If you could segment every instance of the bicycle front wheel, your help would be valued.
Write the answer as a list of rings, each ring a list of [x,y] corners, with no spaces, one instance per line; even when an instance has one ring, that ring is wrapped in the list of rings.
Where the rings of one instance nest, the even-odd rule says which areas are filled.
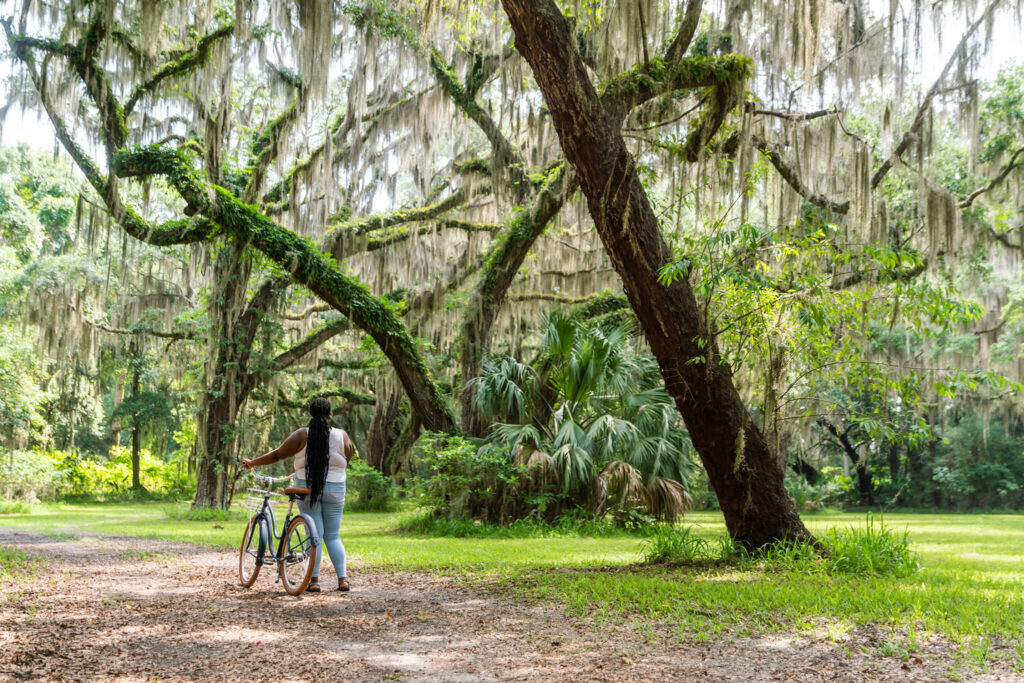
[[[245,587],[251,587],[259,574],[265,542],[261,543],[261,534],[263,527],[258,517],[252,517],[249,521],[242,539],[239,557],[239,575],[240,583]]]
[[[312,545],[313,531],[306,519],[302,517],[296,517],[291,521],[286,532],[284,543],[284,551],[279,562],[280,575],[286,591],[290,594],[297,596],[303,593],[310,583],[314,569],[316,548]]]

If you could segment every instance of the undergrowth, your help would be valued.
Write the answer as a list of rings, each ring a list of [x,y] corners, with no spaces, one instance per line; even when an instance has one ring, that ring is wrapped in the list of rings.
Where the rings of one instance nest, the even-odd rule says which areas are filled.
[[[9,514],[26,514],[31,512],[31,504],[26,501],[20,500],[14,500],[0,499],[0,515]]]
[[[752,551],[726,537],[714,543],[695,535],[690,527],[663,526],[656,528],[644,542],[642,553],[644,561],[650,563],[687,564],[731,563],[743,568],[777,570],[801,573],[820,572],[835,574],[906,576],[919,571],[921,564],[919,555],[911,549],[908,529],[901,533],[886,525],[883,519],[868,513],[865,526],[830,527],[819,539],[826,552],[818,552],[811,544],[804,542],[778,543]]]
[[[0,546],[0,581],[12,578],[30,577],[35,575],[43,564],[43,560],[29,557],[22,551],[12,548]]]
[[[169,506],[164,508],[164,513],[168,519],[178,521],[195,521],[199,522],[222,521],[236,521],[248,519],[248,511],[229,509],[196,508],[177,506]]]
[[[552,523],[530,518],[516,520],[507,525],[498,525],[471,519],[448,519],[434,516],[429,511],[400,517],[393,527],[396,532],[428,536],[443,536],[461,538],[536,538],[566,536],[590,536],[594,537],[611,536],[646,535],[645,530],[626,530],[609,520],[594,520],[571,515],[564,515]]]

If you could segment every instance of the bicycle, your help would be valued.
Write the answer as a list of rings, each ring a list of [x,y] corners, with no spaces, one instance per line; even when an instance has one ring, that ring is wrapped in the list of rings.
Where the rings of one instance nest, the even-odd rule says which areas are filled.
[[[239,555],[239,576],[241,584],[247,588],[253,586],[263,564],[277,562],[279,577],[274,581],[281,581],[287,593],[294,596],[300,595],[308,588],[313,573],[317,548],[321,541],[315,524],[310,516],[304,513],[292,517],[292,510],[295,503],[309,494],[308,488],[290,486],[285,489],[283,494],[271,490],[274,484],[291,479],[291,477],[273,478],[250,473],[251,477],[266,485],[266,489],[250,487],[246,490],[259,496],[246,495],[247,506],[254,512],[250,517],[243,537]],[[282,533],[278,537],[271,496],[288,497],[290,501]],[[261,497],[262,501],[257,508],[256,503]]]

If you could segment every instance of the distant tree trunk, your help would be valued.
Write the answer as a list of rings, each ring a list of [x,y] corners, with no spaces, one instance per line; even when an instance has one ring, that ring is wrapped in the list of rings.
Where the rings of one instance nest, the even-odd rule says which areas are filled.
[[[887,457],[891,480],[895,484],[899,478],[900,474],[900,444],[896,441],[890,441],[888,445]]]
[[[120,436],[122,429],[119,419],[114,418],[111,423],[111,435],[114,446],[120,446]],[[115,413],[122,400],[123,394],[123,390],[119,381],[115,381],[113,408]]]
[[[660,232],[658,221],[615,121],[597,95],[577,50],[567,23],[552,0],[502,0],[515,32],[516,46],[529,63],[548,105],[565,154],[575,169],[597,229],[660,368],[716,492],[731,537],[749,547],[759,547],[779,540],[814,539],[801,521],[783,484],[783,472],[760,430],[754,424],[734,385],[730,367],[722,361],[689,282],[684,277],[667,286],[659,283],[659,275],[671,254]]]
[[[365,447],[365,455],[367,463],[383,474],[390,474],[387,467],[387,457],[401,433],[401,419],[406,411],[402,411],[402,400],[404,395],[401,391],[384,389],[378,391],[372,419],[367,433]]]
[[[131,388],[133,403],[131,446],[132,470],[132,488],[135,492],[144,490],[140,477],[141,419],[138,401],[141,385],[141,374],[142,352],[137,338],[132,341],[131,347],[132,359],[132,383]]]
[[[821,424],[834,436],[842,449],[845,457],[854,465],[854,475],[858,492],[858,504],[871,507],[875,504],[874,497],[873,482],[867,457],[862,457],[850,440],[849,435],[850,428],[841,432],[837,426],[822,419]]]

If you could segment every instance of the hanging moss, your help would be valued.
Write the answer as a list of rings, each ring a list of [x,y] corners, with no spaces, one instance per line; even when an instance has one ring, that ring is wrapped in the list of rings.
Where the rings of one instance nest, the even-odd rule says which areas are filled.
[[[695,56],[682,59],[678,64],[666,64],[663,60],[655,58],[644,64],[640,64],[612,79],[603,88],[602,97],[621,97],[644,90],[650,91],[669,90],[714,86],[734,87],[743,84],[750,76],[752,68],[751,58],[744,56],[731,54],[720,57]]]
[[[588,320],[630,308],[630,304],[624,295],[616,294],[606,290],[594,298],[574,307],[570,313],[570,317],[581,320]]]
[[[151,76],[136,87],[133,91],[126,106],[126,111],[131,112],[139,99],[146,95],[153,93],[161,83],[172,77],[190,73],[206,62],[212,51],[212,47],[219,41],[231,36],[234,30],[234,24],[226,24],[200,39],[194,49],[182,53],[175,59],[163,65]]]

